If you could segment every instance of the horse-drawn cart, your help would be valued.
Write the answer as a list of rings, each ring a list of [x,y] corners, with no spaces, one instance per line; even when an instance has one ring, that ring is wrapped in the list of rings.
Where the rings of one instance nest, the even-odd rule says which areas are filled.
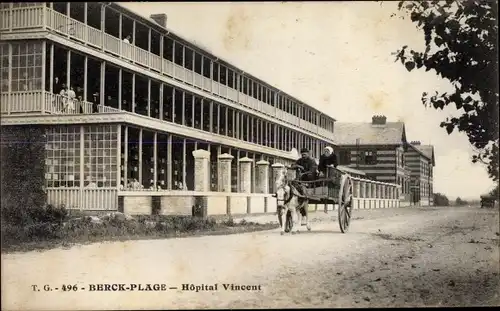
[[[278,201],[279,210],[278,214],[280,225],[282,225],[282,212],[286,210],[285,232],[291,231],[293,226],[292,217],[293,208],[287,205],[293,203],[291,199],[294,195],[298,197],[300,202],[300,206],[302,213],[308,215],[308,204],[322,204],[326,207],[327,204],[338,206],[337,210],[339,227],[342,233],[346,233],[349,227],[352,213],[353,182],[351,177],[348,173],[333,167],[327,167],[327,171],[326,176],[312,181],[300,181],[301,171],[300,166],[294,179],[288,178],[288,174],[285,174],[280,183],[284,190],[288,185],[290,190],[288,195],[285,190],[282,197],[276,194]],[[301,186],[305,186],[305,193],[300,195],[296,189]],[[298,168],[287,167],[287,170]],[[307,223],[307,229],[310,230],[310,226]],[[277,189],[281,186],[277,184]]]

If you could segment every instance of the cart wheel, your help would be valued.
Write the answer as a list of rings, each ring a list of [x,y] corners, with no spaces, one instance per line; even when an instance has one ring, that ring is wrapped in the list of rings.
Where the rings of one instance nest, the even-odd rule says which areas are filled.
[[[342,181],[339,193],[338,212],[338,216],[339,226],[342,233],[346,233],[349,229],[350,221],[352,213],[352,203],[353,187],[351,178],[347,175],[344,175],[343,181]]]

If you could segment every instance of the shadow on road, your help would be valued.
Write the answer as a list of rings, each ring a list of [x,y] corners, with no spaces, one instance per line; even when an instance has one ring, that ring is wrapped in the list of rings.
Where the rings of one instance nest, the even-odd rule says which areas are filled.
[[[306,231],[300,231],[296,234],[298,235],[302,235],[319,234],[343,234],[339,231],[331,230],[314,230],[314,229],[310,231],[304,230]],[[286,233],[286,235],[293,235],[290,233]]]

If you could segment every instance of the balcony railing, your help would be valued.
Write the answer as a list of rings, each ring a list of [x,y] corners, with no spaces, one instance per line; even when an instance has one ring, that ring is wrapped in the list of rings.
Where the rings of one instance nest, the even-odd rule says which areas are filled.
[[[77,114],[104,113],[111,113],[120,112],[120,110],[112,107],[100,105],[95,105],[89,102],[81,101],[45,91],[25,91],[27,92],[0,93],[1,111],[2,114],[22,114],[31,113],[72,115]]]
[[[270,105],[227,86],[212,80],[163,58],[155,54],[123,41],[115,37],[51,9],[45,6],[24,7],[0,10],[0,24],[1,30],[11,30],[39,28],[46,26],[50,30],[64,36],[109,53],[132,62],[153,71],[172,77],[185,83],[215,94],[230,101],[239,103],[249,108],[303,129],[312,133],[328,138],[332,134],[327,131],[328,135],[324,135],[324,131],[316,125],[298,118],[275,108]]]
[[[40,10],[40,7],[17,7],[12,9],[12,14],[10,19],[13,30],[31,28],[38,28],[43,27],[44,23],[43,18],[43,10]]]

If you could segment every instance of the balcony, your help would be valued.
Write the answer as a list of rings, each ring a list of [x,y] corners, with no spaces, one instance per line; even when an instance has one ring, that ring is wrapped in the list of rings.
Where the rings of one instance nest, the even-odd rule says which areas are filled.
[[[206,131],[189,126],[178,124],[152,117],[114,108],[109,106],[97,105],[86,101],[70,100],[66,97],[46,91],[24,91],[26,92],[4,93],[0,93],[0,115],[2,120],[2,124],[32,124],[26,122],[29,116],[37,119],[41,116],[57,115],[58,116],[71,116],[89,123],[100,122],[107,123],[111,121],[128,123],[169,133],[175,133],[180,136],[189,137],[202,141],[211,141],[216,144],[227,146],[240,146],[245,145],[245,150],[256,153],[271,154],[285,159],[289,159],[291,155],[289,152],[280,150],[252,142],[243,142],[239,139]],[[72,124],[73,118],[61,118],[56,120],[49,116],[50,123]],[[11,115],[13,118],[6,117]]]
[[[278,119],[288,124],[293,125],[320,136],[330,139],[331,133],[324,131],[318,126],[275,108],[270,105],[210,79],[150,52],[123,41],[98,29],[94,28],[51,9],[45,6],[22,7],[0,10],[0,31],[6,33],[11,31],[45,29],[69,39],[77,41],[85,45],[111,54],[121,59],[129,61],[152,72],[170,77],[186,84],[211,93],[232,102],[240,104],[255,111],[260,112],[270,117]]]
[[[80,114],[103,113],[116,113],[121,111],[119,110],[108,106],[96,105],[92,103],[84,101],[70,100],[68,98],[45,91],[28,91],[26,92],[4,93],[0,94],[1,109],[0,112],[2,115],[25,114],[46,114],[69,115]]]

